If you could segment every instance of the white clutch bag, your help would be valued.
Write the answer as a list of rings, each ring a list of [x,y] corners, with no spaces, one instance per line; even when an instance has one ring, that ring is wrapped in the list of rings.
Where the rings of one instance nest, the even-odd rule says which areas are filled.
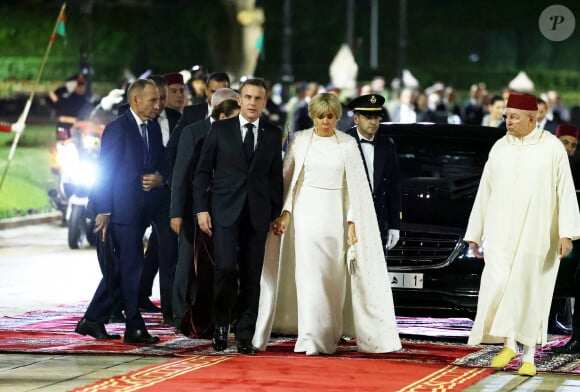
[[[349,245],[347,249],[346,259],[347,269],[350,274],[354,274],[355,273],[356,261],[356,249],[354,245]]]

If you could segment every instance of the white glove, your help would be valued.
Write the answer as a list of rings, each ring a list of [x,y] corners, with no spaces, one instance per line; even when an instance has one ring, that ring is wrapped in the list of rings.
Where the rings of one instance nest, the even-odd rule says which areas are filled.
[[[105,111],[109,111],[112,109],[113,105],[120,103],[123,99],[125,92],[123,89],[114,89],[110,91],[108,95],[102,98],[100,102],[101,106]]]
[[[24,130],[25,126],[25,123],[23,122],[17,121],[11,125],[11,131],[16,133],[20,133]]]
[[[395,247],[400,237],[400,230],[394,229],[389,229],[388,231],[388,235],[387,242],[385,246],[386,250],[389,250]]]

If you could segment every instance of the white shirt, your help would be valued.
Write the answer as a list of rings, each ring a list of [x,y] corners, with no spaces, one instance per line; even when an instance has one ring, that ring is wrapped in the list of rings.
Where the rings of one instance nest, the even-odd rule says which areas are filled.
[[[162,139],[163,146],[166,146],[168,142],[170,136],[170,132],[168,120],[167,115],[165,110],[163,110],[157,119],[161,129]]]
[[[147,122],[146,121],[142,121],[137,115],[130,107],[129,109],[135,120],[138,126],[138,130],[140,137],[141,135],[141,125],[144,124],[147,126]],[[149,143],[148,136],[148,132],[146,136],[147,140],[148,145]]]
[[[375,150],[373,144],[365,143],[360,142],[360,144],[368,174],[371,188],[374,192],[374,158]],[[374,135],[372,139],[369,139],[361,135],[357,127],[357,133],[360,140],[374,141]]]
[[[239,119],[241,127],[241,135],[242,141],[244,140],[247,130],[245,126],[250,121],[247,121],[240,113],[239,118]],[[259,119],[251,123],[254,125],[253,131],[254,135],[254,151],[255,151],[257,143],[257,137],[258,133],[257,131],[259,128]]]
[[[546,116],[541,122],[537,122],[537,129],[543,130],[545,125],[548,120],[548,119]]]

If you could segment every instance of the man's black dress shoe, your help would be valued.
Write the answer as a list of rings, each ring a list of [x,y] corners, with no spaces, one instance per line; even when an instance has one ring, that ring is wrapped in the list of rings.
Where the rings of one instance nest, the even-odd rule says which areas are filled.
[[[119,335],[114,335],[108,334],[105,328],[103,323],[98,322],[94,321],[90,321],[83,317],[76,325],[75,332],[82,335],[88,335],[93,337],[98,340],[119,339],[122,337]]]
[[[140,312],[149,313],[162,313],[161,307],[157,307],[154,303],[153,304],[149,298],[146,298],[139,301],[139,310]]]
[[[124,337],[124,343],[131,344],[153,344],[159,342],[159,338],[155,336],[151,336],[145,329],[136,329],[134,330],[126,330]]]
[[[564,345],[562,346],[552,347],[551,351],[558,354],[580,354],[580,340],[577,339],[573,337],[571,337],[569,341]]]
[[[212,342],[213,347],[215,351],[224,351],[227,347],[229,331],[229,325],[216,325],[215,327],[214,334]]]
[[[251,340],[244,340],[246,339],[238,341],[237,348],[237,352],[241,354],[247,354],[251,355],[256,354],[258,350],[252,344]]]

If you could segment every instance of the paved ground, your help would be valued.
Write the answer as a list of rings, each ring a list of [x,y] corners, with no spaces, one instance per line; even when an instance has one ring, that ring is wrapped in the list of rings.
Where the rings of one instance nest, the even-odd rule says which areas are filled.
[[[101,277],[94,248],[72,250],[68,249],[66,228],[60,226],[58,218],[50,223],[44,223],[32,225],[22,225],[17,222],[10,222],[10,228],[0,229],[0,317],[19,314],[29,311],[54,307],[62,304],[89,301]],[[103,378],[126,373],[153,364],[165,361],[170,358],[159,358],[128,356],[63,355],[0,354],[0,391],[14,392],[23,391],[64,391],[83,386]],[[158,283],[156,279],[153,293],[158,293]]]
[[[57,222],[23,226],[15,225],[10,228],[0,229],[0,317],[56,306],[60,304],[89,300],[100,278],[100,274],[94,249],[69,250],[66,241],[66,229]],[[50,355],[28,354],[0,354],[0,391],[13,392],[27,391],[60,392],[87,385],[100,379],[122,374],[170,359],[118,355]],[[580,391],[580,376],[544,374],[531,378],[520,377],[516,374],[499,371],[472,387],[467,391]],[[153,293],[159,293],[157,279]]]

